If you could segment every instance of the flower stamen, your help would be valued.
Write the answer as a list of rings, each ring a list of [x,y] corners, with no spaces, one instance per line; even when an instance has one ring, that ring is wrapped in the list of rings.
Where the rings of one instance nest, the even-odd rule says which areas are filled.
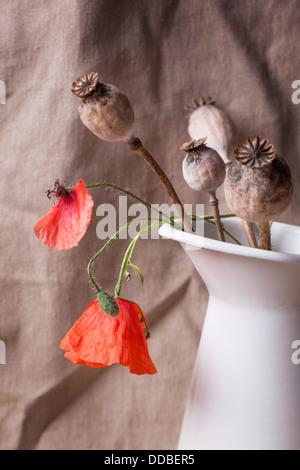
[[[54,197],[58,199],[68,199],[70,194],[70,191],[66,189],[66,187],[62,185],[59,181],[60,180],[56,180],[54,184],[54,186],[53,190],[50,190],[50,189],[46,191],[47,196],[50,200],[53,196]]]

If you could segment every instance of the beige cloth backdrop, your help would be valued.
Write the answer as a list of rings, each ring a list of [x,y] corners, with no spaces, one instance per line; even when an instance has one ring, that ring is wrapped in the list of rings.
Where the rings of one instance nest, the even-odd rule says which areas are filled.
[[[64,357],[58,343],[94,297],[86,273],[87,261],[104,243],[96,237],[97,206],[104,202],[118,205],[119,195],[111,191],[94,190],[92,194],[95,202],[92,222],[86,235],[78,247],[66,252],[56,252],[43,245],[34,235],[33,226],[48,210],[51,204],[44,194],[58,177],[73,185],[82,177],[88,185],[103,180],[128,188],[151,203],[170,202],[149,167],[124,145],[103,142],[88,131],[79,120],[76,99],[70,92],[71,82],[88,71],[98,71],[101,81],[114,84],[127,94],[135,110],[135,133],[167,172],[184,203],[208,202],[206,196],[194,193],[184,183],[181,172],[182,153],[178,147],[189,138],[183,108],[193,96],[211,95],[237,125],[239,136],[261,134],[269,138],[291,166],[295,183],[295,194],[290,209],[281,217],[282,221],[299,224],[300,180],[300,107],[291,102],[292,82],[300,78],[298,46],[300,19],[299,1],[209,0],[0,0],[0,79],[6,83],[6,105],[0,105],[1,205],[1,296],[0,339],[6,343],[7,363],[0,366],[0,449],[176,449],[208,298],[206,288],[179,245],[168,240],[142,240],[137,246],[134,259],[144,272],[145,282],[142,288],[136,275],[124,288],[123,296],[138,302],[148,315],[151,332],[149,351],[159,373],[154,376],[135,376],[118,364],[100,371],[74,365]],[[119,240],[96,263],[94,273],[104,289],[113,292],[127,240]],[[221,188],[219,194],[222,214],[228,211]]]

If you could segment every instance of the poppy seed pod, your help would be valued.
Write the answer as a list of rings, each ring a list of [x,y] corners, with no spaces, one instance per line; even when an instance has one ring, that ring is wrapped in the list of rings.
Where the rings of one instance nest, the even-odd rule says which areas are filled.
[[[100,138],[106,141],[115,142],[122,141],[129,142],[133,137],[132,133],[134,122],[134,111],[126,95],[113,85],[100,83],[98,80],[98,73],[92,72],[81,77],[73,83],[71,91],[79,98],[79,104],[78,109],[80,117],[84,125],[92,132]]]
[[[186,117],[189,119],[188,130],[191,139],[196,140],[206,135],[207,140],[207,145],[217,151],[225,163],[228,163],[233,160],[233,151],[235,140],[235,132],[234,125],[224,111],[217,107],[210,97],[205,100],[202,96],[198,100],[192,99],[193,106],[186,106],[185,108],[190,114]]]
[[[218,153],[213,149],[205,145],[206,137],[198,140],[193,140],[182,145],[180,149],[187,152],[182,164],[182,168],[183,176],[187,184],[195,191],[203,191],[208,193],[210,197],[209,201],[212,208],[218,234],[219,240],[224,242],[224,235],[218,207],[218,200],[216,196],[216,190],[223,184],[226,173],[226,165]]]
[[[182,204],[168,177],[152,156],[145,148],[139,138],[133,136],[134,112],[132,107],[126,95],[112,85],[98,82],[98,74],[93,72],[79,78],[76,82],[73,83],[71,91],[79,98],[79,105],[78,109],[81,120],[87,128],[101,139],[112,142],[126,142],[129,148],[141,157],[152,169],[166,190],[176,208],[184,226],[185,230],[190,231],[190,223],[186,215]]]
[[[218,153],[213,149],[205,145],[206,139],[205,137],[204,139],[194,140],[184,144],[179,148],[187,152],[182,165],[183,176],[187,184],[195,191],[204,191],[210,193],[214,193],[218,187],[222,185],[224,181],[226,173],[226,167],[224,162]]]
[[[228,168],[225,183],[225,195],[227,203],[231,210],[239,217],[250,222],[265,222],[276,218],[286,210],[291,201],[293,190],[291,174],[290,170],[284,159],[277,155],[273,145],[266,139],[256,136],[252,139],[248,137],[243,143],[239,143],[235,151],[236,159]]]
[[[229,207],[237,216],[246,221],[258,223],[260,228],[268,232],[269,221],[275,219],[285,211],[291,202],[293,191],[292,179],[290,170],[286,162],[277,154],[273,145],[269,143],[268,139],[256,136],[252,139],[248,137],[244,142],[239,143],[235,151],[236,160],[228,167],[224,187],[226,200]],[[268,246],[264,248],[262,242],[262,248],[267,249],[271,249],[269,239]]]

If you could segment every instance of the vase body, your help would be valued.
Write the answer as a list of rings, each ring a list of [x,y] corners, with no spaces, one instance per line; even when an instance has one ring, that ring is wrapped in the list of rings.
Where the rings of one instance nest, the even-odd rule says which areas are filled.
[[[217,241],[212,239],[214,226],[209,226],[204,237],[183,233],[164,225],[159,232],[162,236],[179,241],[205,283],[209,293],[209,300],[179,442],[179,449],[224,450],[300,450],[300,366],[292,361],[294,341],[300,340],[300,228],[275,222],[272,227],[272,252],[250,248]],[[241,220],[235,218],[226,222],[226,229],[246,245]]]

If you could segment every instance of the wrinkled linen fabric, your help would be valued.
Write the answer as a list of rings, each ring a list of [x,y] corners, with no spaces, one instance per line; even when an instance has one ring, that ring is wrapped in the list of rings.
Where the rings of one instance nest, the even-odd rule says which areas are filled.
[[[137,274],[123,287],[122,296],[141,304],[148,318],[151,335],[148,344],[151,357],[158,371],[154,376],[135,376],[119,364],[98,371],[72,364],[59,348],[60,341],[94,298],[86,273],[87,262],[104,243],[95,235],[100,218],[97,208],[101,203],[113,204],[119,214],[119,193],[99,189],[91,191],[94,201],[92,221],[78,248],[56,253],[35,238],[33,227],[52,205],[44,193],[58,178],[74,186],[81,178],[88,184],[106,181],[127,188],[152,204],[169,203],[168,197],[147,165],[123,143],[108,143],[100,140],[83,126],[78,116],[76,99],[70,91],[72,82],[85,72],[98,71],[101,81],[113,84],[127,94],[135,111],[134,132],[167,173],[183,202],[189,204],[203,203],[209,213],[208,196],[190,190],[182,179],[181,165],[184,154],[178,147],[189,139],[183,106],[189,105],[192,97],[211,96],[229,115],[236,125],[239,138],[258,134],[268,137],[291,167],[295,185],[293,202],[279,220],[299,225],[300,180],[300,107],[292,102],[292,83],[300,77],[298,53],[300,13],[298,1],[252,0],[108,0],[9,0],[0,0],[0,78],[6,84],[6,104],[0,104],[1,210],[1,293],[0,340],[6,344],[6,364],[0,364],[0,449],[176,449],[208,299],[206,287],[178,243],[160,239],[141,240],[136,246],[133,262],[143,270],[145,281],[142,287]],[[104,291],[113,292],[128,240],[116,240],[95,264],[93,272]],[[229,213],[222,187],[218,192],[221,213]]]

